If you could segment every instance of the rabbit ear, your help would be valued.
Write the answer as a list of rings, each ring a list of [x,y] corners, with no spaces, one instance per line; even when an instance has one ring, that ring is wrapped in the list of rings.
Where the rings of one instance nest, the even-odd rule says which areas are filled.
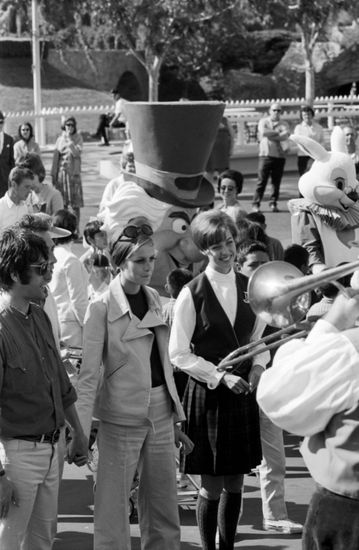
[[[314,140],[308,137],[292,134],[289,138],[296,143],[306,154],[314,159],[323,162],[327,162],[330,158],[330,153],[325,150],[323,146]]]
[[[347,153],[347,150],[345,140],[345,135],[341,127],[339,126],[335,126],[332,132],[331,137],[331,150],[337,152]]]

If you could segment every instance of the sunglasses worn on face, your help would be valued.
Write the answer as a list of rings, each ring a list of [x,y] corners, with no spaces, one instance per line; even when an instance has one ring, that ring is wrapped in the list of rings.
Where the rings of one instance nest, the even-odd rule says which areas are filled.
[[[123,230],[122,235],[130,239],[135,239],[141,234],[146,236],[150,236],[154,233],[151,226],[147,224],[142,225],[138,227],[133,225],[126,226]]]
[[[74,129],[74,124],[70,123],[66,123],[65,126],[68,127],[73,127]]]
[[[47,272],[49,263],[48,262],[44,262],[40,264],[30,264],[30,267],[34,268],[40,276],[44,276],[46,273]]]
[[[276,112],[281,112],[281,109],[274,109],[271,111]]]

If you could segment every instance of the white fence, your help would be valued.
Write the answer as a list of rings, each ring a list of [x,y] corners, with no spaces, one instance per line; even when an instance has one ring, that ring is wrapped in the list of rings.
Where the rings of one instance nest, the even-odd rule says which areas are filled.
[[[85,141],[89,134],[95,132],[99,114],[114,111],[114,105],[99,105],[95,106],[87,106],[44,108],[40,114],[36,114],[32,111],[12,112],[5,113],[6,119],[6,131],[16,136],[18,126],[25,121],[35,124],[35,119],[40,118],[45,128],[45,136],[46,144],[53,144],[61,129],[63,119],[71,115],[76,118],[79,131],[82,131]],[[270,105],[274,100],[244,100],[233,102],[227,102],[225,114],[234,128],[236,136],[235,148],[236,152],[250,153],[252,149],[257,147],[257,127],[259,119],[267,112]],[[329,132],[335,124],[345,124],[350,123],[359,128],[359,95],[351,96],[320,97],[315,99],[314,106],[316,118]],[[300,98],[278,100],[282,106],[282,118],[288,121],[292,128],[299,120],[299,110],[304,101]]]

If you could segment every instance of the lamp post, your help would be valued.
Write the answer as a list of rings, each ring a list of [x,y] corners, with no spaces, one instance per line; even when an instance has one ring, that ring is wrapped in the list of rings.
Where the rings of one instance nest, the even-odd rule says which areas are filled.
[[[42,111],[41,96],[41,64],[40,51],[39,28],[38,0],[32,0],[32,61],[33,83],[34,110],[35,114],[35,135],[40,145],[45,145],[45,127],[43,118],[40,116]]]

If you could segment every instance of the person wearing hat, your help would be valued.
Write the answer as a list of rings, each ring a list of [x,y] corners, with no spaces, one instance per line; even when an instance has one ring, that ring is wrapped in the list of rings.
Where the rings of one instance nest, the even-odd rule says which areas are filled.
[[[83,192],[81,176],[81,157],[83,145],[83,140],[81,135],[77,130],[77,124],[75,118],[71,116],[65,120],[64,125],[65,131],[58,138],[56,142],[51,172],[53,186],[61,192],[63,199],[65,208],[71,208],[77,219],[77,232],[79,236],[80,218],[80,209],[84,206],[83,197]]]
[[[115,548],[119,550],[129,550],[131,546],[128,507],[131,485],[137,469],[139,476],[138,508],[142,547],[151,550],[180,550],[180,528],[177,501],[174,424],[185,419],[173,378],[173,370],[168,357],[168,328],[163,320],[159,295],[149,285],[155,262],[155,251],[151,225],[145,217],[138,216],[128,222],[111,247],[112,260],[119,271],[106,292],[89,305],[84,328],[83,361],[77,385],[78,396],[77,409],[85,434],[89,436],[93,410],[99,421],[99,459],[96,484],[94,518],[94,545],[96,549]],[[184,451],[191,449],[191,443],[187,441]]]
[[[187,102],[127,102],[125,109],[130,128],[134,154],[135,172],[124,171],[119,178],[119,184],[111,200],[104,204],[100,216],[110,240],[118,236],[129,218],[141,214],[148,217],[153,228],[157,259],[150,284],[163,296],[168,296],[165,286],[168,273],[176,268],[187,268],[195,270],[204,257],[192,240],[190,224],[197,212],[197,208],[211,204],[214,200],[214,187],[204,176],[206,166],[224,110],[224,102]]]
[[[309,137],[313,139],[324,146],[324,131],[322,126],[314,120],[314,109],[309,105],[302,105],[300,110],[301,122],[295,126],[294,134]],[[297,163],[299,176],[301,176],[307,171],[308,171],[313,161],[311,157],[306,154],[307,153],[300,148],[298,148],[298,158]]]
[[[106,128],[111,128],[115,127],[124,128],[126,127],[126,119],[124,107],[126,103],[125,99],[121,97],[120,93],[116,88],[111,91],[115,103],[115,107],[114,114],[101,114],[99,118],[98,125],[95,133],[90,136],[96,138],[101,138],[101,146],[108,146],[110,145],[107,134]]]
[[[4,132],[4,125],[5,119],[4,115],[0,110],[0,197],[4,196],[8,189],[8,180],[9,174],[11,170],[15,165],[14,156],[14,141],[11,136]]]

